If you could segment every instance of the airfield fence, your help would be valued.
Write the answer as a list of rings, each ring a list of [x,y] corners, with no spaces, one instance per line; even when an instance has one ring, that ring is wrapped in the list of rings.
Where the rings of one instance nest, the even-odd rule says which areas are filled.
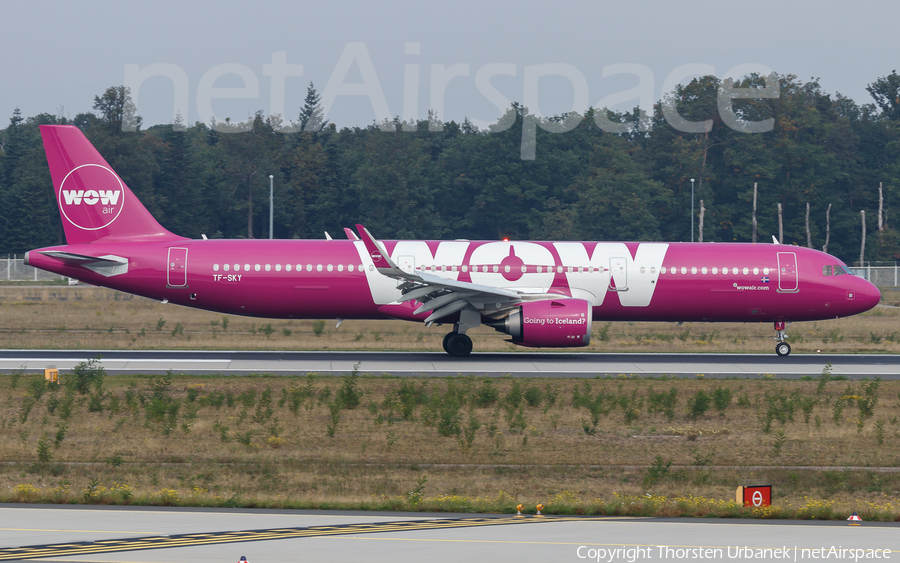
[[[883,288],[898,287],[898,274],[900,274],[900,268],[898,268],[898,261],[892,262],[867,262],[865,267],[851,267],[850,270],[855,274],[869,281],[879,288]]]
[[[14,281],[55,282],[66,278],[62,276],[41,270],[24,264],[24,258],[19,258],[14,255],[6,257],[4,265],[2,258],[0,261],[0,275],[4,275],[6,281]]]

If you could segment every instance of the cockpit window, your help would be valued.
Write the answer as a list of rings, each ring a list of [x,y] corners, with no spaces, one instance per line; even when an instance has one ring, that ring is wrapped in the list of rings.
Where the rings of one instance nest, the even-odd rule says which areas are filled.
[[[823,267],[823,276],[836,276],[846,274],[852,274],[846,267],[839,265],[827,265]]]

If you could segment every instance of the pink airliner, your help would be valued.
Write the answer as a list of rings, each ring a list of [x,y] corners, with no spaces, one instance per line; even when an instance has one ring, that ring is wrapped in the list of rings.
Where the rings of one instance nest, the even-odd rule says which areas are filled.
[[[168,232],[151,215],[80,131],[73,126],[40,126],[68,245],[32,250],[26,254],[26,264],[86,282],[158,300],[223,313],[269,318],[306,319],[398,319],[430,324],[450,324],[454,328],[444,337],[443,348],[453,356],[468,356],[473,346],[467,331],[484,323],[510,336],[513,343],[533,347],[580,347],[590,344],[592,321],[774,322],[777,355],[786,357],[791,350],[785,331],[787,323],[843,317],[867,311],[881,300],[878,288],[850,273],[845,264],[829,254],[801,247],[776,244],[618,242],[448,241],[377,241],[363,225],[356,225],[359,235],[346,228],[347,240],[191,240]]]

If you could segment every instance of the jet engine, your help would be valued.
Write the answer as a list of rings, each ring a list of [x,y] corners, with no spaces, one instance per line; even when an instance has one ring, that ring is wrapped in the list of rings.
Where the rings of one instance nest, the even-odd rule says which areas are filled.
[[[506,317],[490,324],[495,329],[511,336],[511,342],[519,345],[533,347],[578,347],[588,345],[591,337],[592,315],[590,302],[582,299],[562,298],[521,303]]]

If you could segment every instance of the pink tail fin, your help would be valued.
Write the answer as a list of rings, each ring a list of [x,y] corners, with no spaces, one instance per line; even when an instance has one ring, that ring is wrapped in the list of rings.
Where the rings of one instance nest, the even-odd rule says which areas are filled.
[[[42,125],[40,129],[66,237],[68,244],[90,243],[103,239],[155,240],[168,238],[177,239],[181,238],[164,229],[152,216],[77,127],[72,126]]]

